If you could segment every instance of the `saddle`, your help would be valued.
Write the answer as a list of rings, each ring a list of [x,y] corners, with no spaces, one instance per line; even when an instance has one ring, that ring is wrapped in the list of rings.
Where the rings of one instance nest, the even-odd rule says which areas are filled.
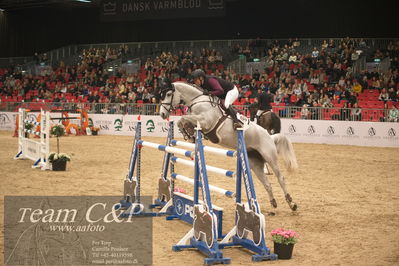
[[[219,143],[220,139],[218,132],[221,127],[224,123],[229,116],[233,121],[233,127],[235,130],[239,127],[244,127],[245,130],[248,127],[250,120],[246,117],[242,115],[235,110],[234,109],[234,114],[230,110],[234,108],[227,109],[224,105],[224,100],[218,98],[218,102],[214,102],[215,106],[219,108],[222,113],[222,115],[219,119],[214,127],[208,132],[204,132],[204,137],[209,140],[213,143]],[[191,140],[194,144],[194,131],[195,133],[194,126],[190,123],[186,123],[179,127],[184,136],[185,140]],[[235,125],[235,123],[239,123],[239,126]],[[236,118],[232,117],[233,114]],[[194,86],[198,88],[198,86]]]

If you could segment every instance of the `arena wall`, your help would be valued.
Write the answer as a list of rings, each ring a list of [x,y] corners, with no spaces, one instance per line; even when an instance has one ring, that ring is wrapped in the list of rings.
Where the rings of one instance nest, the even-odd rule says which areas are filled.
[[[316,120],[282,119],[282,133],[288,136],[293,142],[300,143],[334,144],[364,146],[389,147],[399,147],[399,123],[367,122],[345,121]],[[100,128],[99,135],[133,135],[138,115],[102,114],[90,114],[90,118],[95,126]],[[167,133],[168,122],[157,116],[140,116],[143,123],[143,136],[161,137],[165,137]],[[15,121],[17,113],[9,112],[0,112],[0,130],[14,130],[15,126]],[[182,137],[176,126],[175,137]],[[51,113],[51,117],[61,117],[61,114],[55,113]],[[180,117],[172,117],[170,118],[177,121]],[[34,120],[37,114],[34,113],[31,116]],[[59,123],[56,119],[52,123]]]

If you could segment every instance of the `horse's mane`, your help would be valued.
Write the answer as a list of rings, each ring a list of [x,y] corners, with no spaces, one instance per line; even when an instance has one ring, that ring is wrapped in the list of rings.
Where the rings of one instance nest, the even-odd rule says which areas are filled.
[[[199,86],[195,84],[183,81],[177,81],[173,83],[182,83],[193,87],[197,89],[203,93],[204,93],[205,90]]]
[[[208,97],[207,103],[208,102],[212,104],[212,105],[215,104],[220,107],[223,111],[224,109],[222,103],[223,103],[221,99],[219,97],[206,93],[204,93],[206,90],[199,86],[198,85],[187,82],[182,81],[178,81],[173,83],[181,83],[192,87],[200,91],[203,95]]]

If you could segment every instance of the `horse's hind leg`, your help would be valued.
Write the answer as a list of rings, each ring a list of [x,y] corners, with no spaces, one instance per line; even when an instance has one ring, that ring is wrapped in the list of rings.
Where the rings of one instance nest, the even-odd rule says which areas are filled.
[[[275,175],[277,176],[278,180],[279,183],[284,193],[286,201],[291,209],[291,210],[296,211],[297,209],[297,204],[292,201],[292,198],[288,192],[287,189],[285,182],[285,178],[284,177],[281,173],[279,168],[277,164],[277,162],[271,162],[270,165]]]
[[[271,175],[272,174],[269,169],[266,162],[265,164],[264,162],[264,174],[269,175]]]
[[[271,185],[267,177],[264,173],[263,171],[264,169],[263,168],[265,164],[259,153],[254,151],[248,151],[248,156],[251,168],[260,181],[261,181],[269,195],[270,202],[273,208],[277,208],[277,203],[275,199],[273,194]]]

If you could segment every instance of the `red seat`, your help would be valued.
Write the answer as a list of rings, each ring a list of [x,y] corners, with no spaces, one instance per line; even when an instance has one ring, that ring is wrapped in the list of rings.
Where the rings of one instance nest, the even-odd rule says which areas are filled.
[[[300,119],[301,117],[301,112],[300,111],[296,111],[294,117],[292,118],[296,119]]]
[[[252,91],[248,90],[250,91],[246,91],[244,95],[244,97],[250,97],[250,96],[252,93]]]
[[[330,109],[323,109],[323,119],[326,120],[331,120],[331,119],[332,113],[331,115]]]
[[[369,110],[365,109],[363,109],[362,112],[362,121],[370,121],[371,119],[370,120]]]
[[[241,105],[241,103],[238,99],[234,101],[233,104],[234,105]]]

